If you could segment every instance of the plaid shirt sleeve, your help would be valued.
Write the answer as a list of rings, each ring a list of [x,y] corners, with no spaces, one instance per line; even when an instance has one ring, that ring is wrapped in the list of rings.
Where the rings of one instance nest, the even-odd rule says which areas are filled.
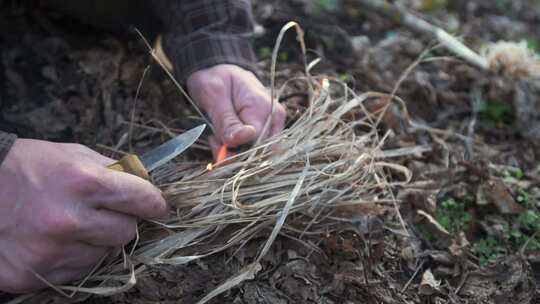
[[[165,31],[163,35],[163,46],[174,65],[177,77],[184,81],[190,75],[198,70],[210,67],[219,64],[236,64],[257,74],[256,57],[250,40],[253,32],[253,18],[250,0],[158,0],[153,3],[158,16],[163,24]]]
[[[0,166],[7,155],[17,137],[16,135],[0,131]]]

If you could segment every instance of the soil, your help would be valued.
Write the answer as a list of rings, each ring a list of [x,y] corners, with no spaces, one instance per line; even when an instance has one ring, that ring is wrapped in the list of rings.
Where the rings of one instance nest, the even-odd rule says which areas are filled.
[[[430,52],[432,56],[447,59],[422,62],[405,77],[396,94],[405,101],[411,119],[424,128],[408,126],[402,109],[392,110],[380,131],[393,130],[388,147],[404,147],[420,144],[431,144],[434,151],[417,156],[398,159],[416,174],[411,189],[397,189],[401,213],[408,225],[409,238],[390,224],[388,213],[372,215],[368,212],[363,220],[340,231],[307,239],[310,246],[285,236],[279,238],[263,261],[263,269],[254,280],[248,281],[215,298],[213,303],[540,303],[540,247],[530,246],[523,241],[540,242],[537,234],[540,224],[534,217],[540,208],[540,136],[532,131],[540,125],[540,114],[524,116],[523,112],[540,113],[540,88],[535,81],[514,78],[500,73],[482,71],[456,58],[440,48]],[[85,144],[110,157],[118,157],[125,151],[141,152],[196,123],[195,114],[160,68],[152,63],[142,42],[131,33],[120,35],[86,25],[69,17],[21,2],[0,0],[0,65],[0,130],[15,132],[21,137]],[[341,78],[357,91],[391,92],[409,66],[435,42],[375,13],[362,9],[355,1],[253,0],[257,24],[255,45],[261,61],[262,79],[268,84],[271,51],[278,32],[287,21],[296,20],[305,29],[309,59],[323,58],[312,74]],[[104,298],[80,295],[70,301],[50,290],[25,300],[30,303],[61,303],[76,300],[91,303],[194,303],[237,272],[255,256],[261,243],[255,239],[246,245],[184,266],[153,267],[129,292]],[[526,41],[540,53],[540,4],[535,0],[415,1],[402,1],[436,24],[463,34],[464,41],[475,50],[484,43],[501,40]],[[278,83],[304,72],[299,49],[294,35],[289,34],[279,55]],[[185,158],[190,159],[211,159],[203,139]],[[301,90],[292,90],[283,103],[290,106],[290,117],[294,118],[293,104],[305,98]],[[533,217],[530,223],[517,226],[524,218],[523,214]],[[136,92],[147,67],[138,100]],[[133,136],[129,140],[130,122],[135,122]],[[440,3],[425,10],[422,3]],[[12,298],[0,295],[0,302]],[[447,226],[442,230],[434,222]]]

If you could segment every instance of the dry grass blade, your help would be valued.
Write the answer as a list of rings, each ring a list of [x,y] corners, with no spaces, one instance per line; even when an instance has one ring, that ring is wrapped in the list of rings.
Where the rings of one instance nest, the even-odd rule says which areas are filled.
[[[213,125],[206,117],[202,112],[198,106],[186,91],[180,84],[172,74],[167,66],[172,65],[169,63],[165,63],[157,56],[156,51],[150,44],[143,34],[135,27],[135,32],[137,33],[148,49],[149,53],[162,69],[173,83],[179,91],[193,107],[201,119],[205,122],[207,126],[209,126],[213,133],[215,134],[215,130]]]
[[[122,286],[116,287],[118,286],[110,287],[94,287],[92,288],[74,287],[67,286],[63,287],[58,287],[64,290],[75,292],[85,292],[103,296],[107,296],[120,293],[125,292],[133,287],[136,283],[136,273],[133,267],[133,264],[130,263],[129,268],[130,268],[130,272],[128,276],[128,279],[124,282]]]

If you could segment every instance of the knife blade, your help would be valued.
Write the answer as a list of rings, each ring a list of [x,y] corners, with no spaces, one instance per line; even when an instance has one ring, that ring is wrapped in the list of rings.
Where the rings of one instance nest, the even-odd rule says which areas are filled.
[[[145,179],[149,179],[148,173],[171,160],[183,152],[197,141],[207,125],[203,124],[181,134],[159,146],[145,153],[139,158],[137,155],[131,154],[126,155],[117,162],[107,167],[114,170],[132,174]]]

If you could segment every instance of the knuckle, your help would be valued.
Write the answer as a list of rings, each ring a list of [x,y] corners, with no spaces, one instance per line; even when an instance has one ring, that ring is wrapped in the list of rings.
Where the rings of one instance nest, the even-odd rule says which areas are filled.
[[[253,104],[264,106],[268,108],[270,108],[271,104],[271,100],[270,97],[265,91],[261,92],[255,92],[251,91],[246,97],[247,101]]]
[[[68,182],[68,186],[71,191],[77,194],[86,195],[94,193],[99,191],[103,186],[97,173],[93,168],[79,164],[73,164],[66,167],[66,172],[64,172]]]
[[[189,87],[193,90],[202,90],[223,91],[225,88],[225,84],[223,78],[219,73],[208,73],[203,75],[199,75],[193,78],[189,83]]]
[[[76,232],[81,230],[81,222],[78,218],[73,216],[66,212],[56,212],[50,214],[43,219],[43,225],[42,225],[45,235],[56,236],[61,236]],[[48,256],[53,255],[56,253],[53,247],[47,246],[41,247],[42,256]]]
[[[220,92],[224,91],[226,86],[222,78],[218,75],[214,75],[205,79],[205,88],[209,89],[215,92]]]

